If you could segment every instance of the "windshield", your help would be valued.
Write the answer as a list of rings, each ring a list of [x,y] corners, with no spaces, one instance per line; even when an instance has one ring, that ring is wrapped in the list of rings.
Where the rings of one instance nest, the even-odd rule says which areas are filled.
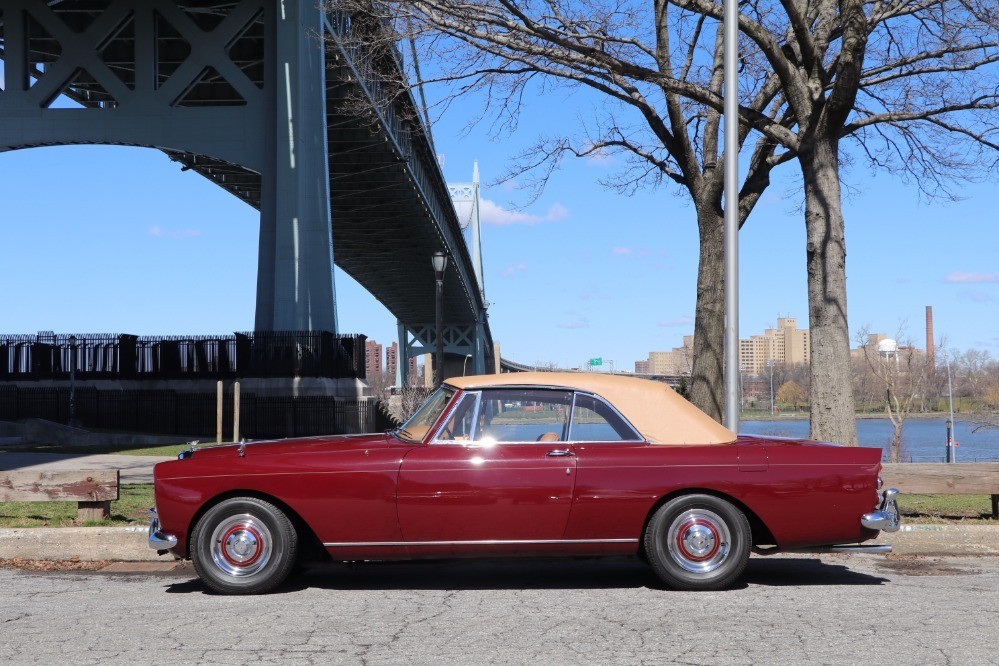
[[[441,387],[431,395],[419,409],[401,426],[396,431],[396,435],[401,439],[412,442],[421,442],[432,425],[436,422],[455,393],[455,389]]]

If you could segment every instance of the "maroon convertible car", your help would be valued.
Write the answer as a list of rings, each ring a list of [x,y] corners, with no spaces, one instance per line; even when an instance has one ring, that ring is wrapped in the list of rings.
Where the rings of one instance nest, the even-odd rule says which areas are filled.
[[[386,433],[255,442],[190,450],[155,467],[155,506],[149,532],[150,547],[192,560],[202,581],[217,593],[263,593],[282,583],[302,553],[315,551],[339,561],[454,557],[635,555],[644,558],[669,587],[687,590],[715,590],[730,585],[744,571],[750,552],[822,548],[887,551],[890,547],[859,545],[899,526],[895,490],[880,490],[880,450],[807,441],[735,436],[661,383],[618,376],[559,373],[521,373],[448,379],[402,427]]]

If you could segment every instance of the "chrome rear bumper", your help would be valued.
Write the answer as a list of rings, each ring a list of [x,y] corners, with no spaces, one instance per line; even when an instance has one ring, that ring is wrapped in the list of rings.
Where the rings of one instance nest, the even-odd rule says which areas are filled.
[[[155,509],[149,509],[150,523],[148,533],[148,541],[149,547],[162,553],[167,551],[177,546],[178,541],[176,536],[161,531]]]
[[[898,490],[894,489],[887,489],[882,492],[878,509],[863,515],[861,519],[862,525],[866,528],[888,532],[898,531],[900,524],[900,519],[897,501]]]

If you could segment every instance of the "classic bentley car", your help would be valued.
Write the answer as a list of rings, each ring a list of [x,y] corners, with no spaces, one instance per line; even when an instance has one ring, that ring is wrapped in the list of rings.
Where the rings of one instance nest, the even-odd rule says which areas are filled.
[[[521,373],[448,379],[401,428],[380,434],[317,437],[227,445],[184,451],[177,460],[157,464],[154,474],[156,507],[149,530],[149,546],[191,560],[204,585],[219,593],[264,593],[282,582],[305,551],[342,561],[463,557],[636,555],[646,560],[666,585],[681,590],[715,590],[732,584],[745,569],[750,552],[822,548],[886,550],[891,547],[859,545],[899,526],[896,490],[880,490],[880,450],[809,441],[737,436],[688,403],[663,383],[619,376],[582,373]]]

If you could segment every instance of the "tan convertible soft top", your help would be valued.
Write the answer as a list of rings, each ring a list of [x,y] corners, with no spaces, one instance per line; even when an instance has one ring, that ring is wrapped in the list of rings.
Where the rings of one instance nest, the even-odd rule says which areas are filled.
[[[631,377],[593,373],[563,373],[528,372],[448,378],[445,383],[460,389],[471,389],[508,386],[532,386],[577,389],[595,394],[607,400],[651,443],[665,445],[702,444],[725,444],[735,441],[736,435],[713,420],[663,383]]]

